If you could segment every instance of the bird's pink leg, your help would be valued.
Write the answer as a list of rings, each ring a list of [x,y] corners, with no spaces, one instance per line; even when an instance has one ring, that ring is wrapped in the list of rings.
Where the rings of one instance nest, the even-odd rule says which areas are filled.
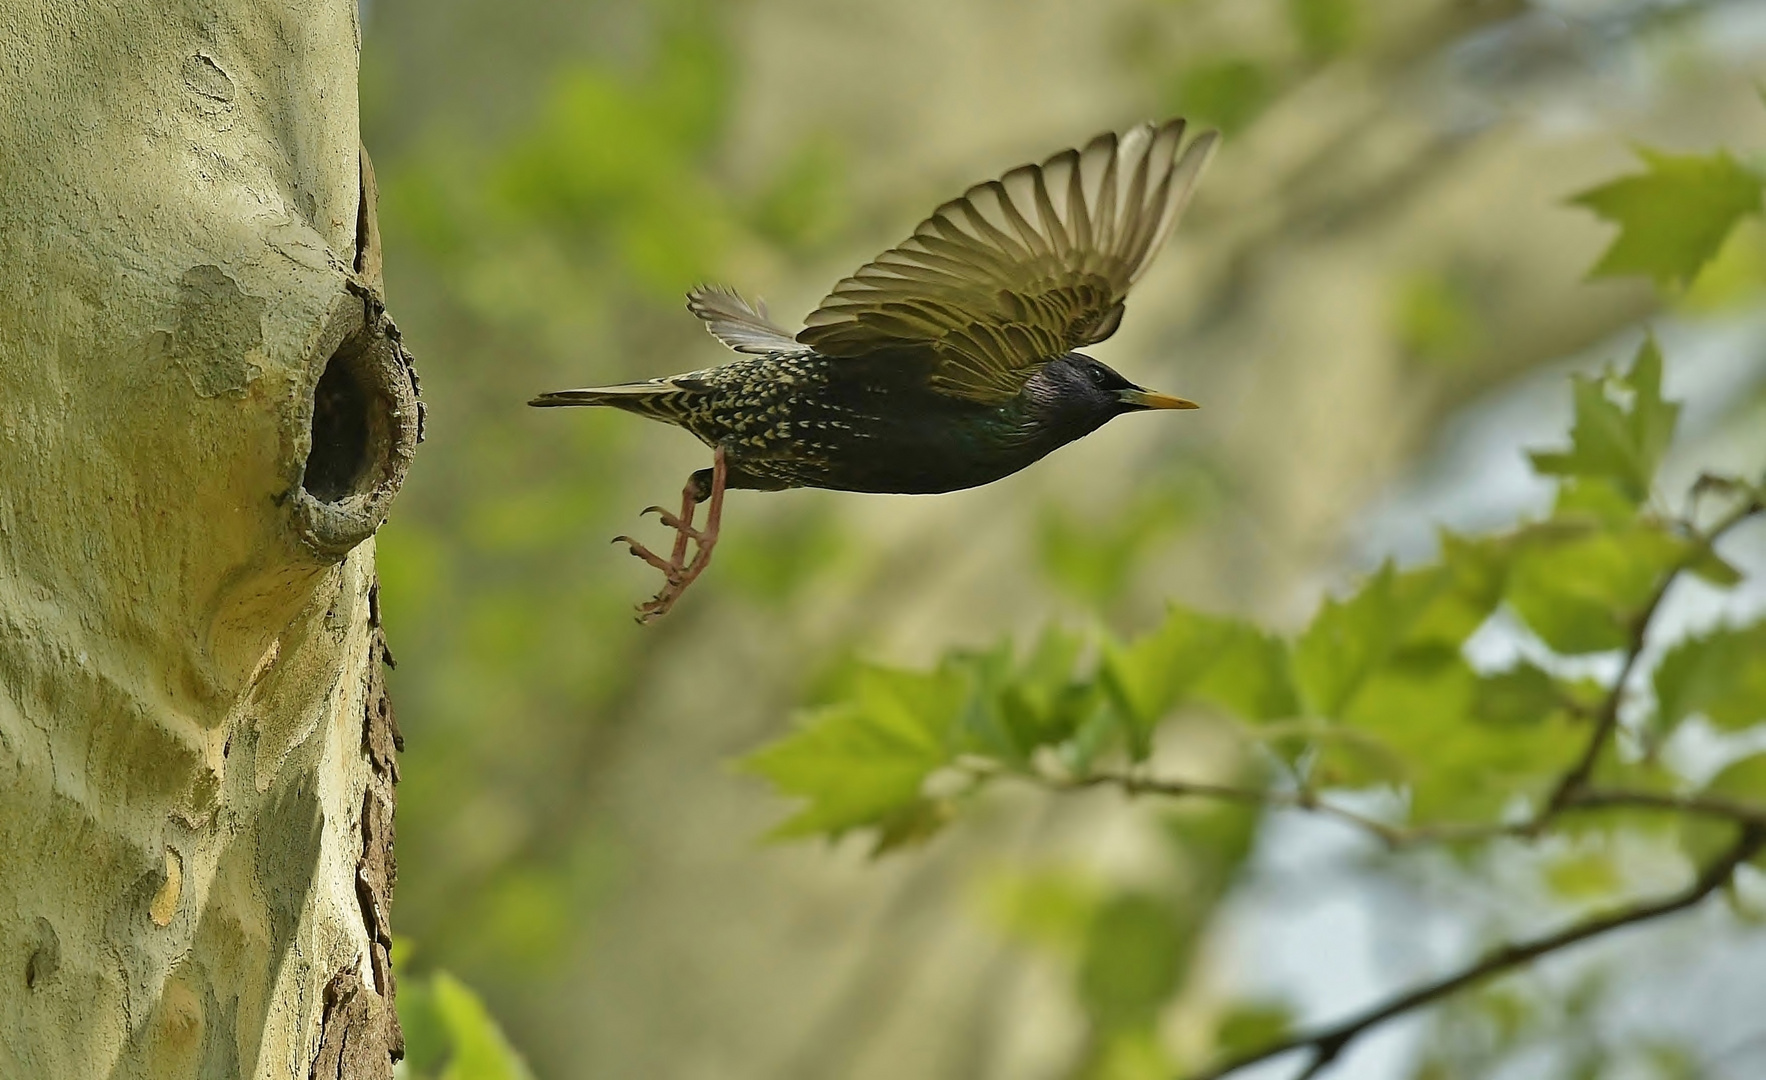
[[[682,508],[679,516],[670,513],[660,506],[647,507],[641,514],[656,513],[663,524],[676,530],[677,534],[669,563],[677,569],[684,569],[688,539],[699,540],[702,534],[692,528],[698,499],[696,486],[691,477],[682,492]]]
[[[684,489],[682,510],[678,518],[659,507],[646,508],[645,514],[655,510],[664,524],[676,530],[676,536],[670,559],[665,560],[631,538],[624,536],[616,537],[614,541],[627,543],[632,553],[663,572],[666,582],[656,596],[638,608],[638,622],[646,623],[667,613],[685,590],[708,566],[717,538],[727,477],[725,451],[720,447],[715,452],[707,519],[704,529],[694,529],[692,525],[698,500],[696,486],[691,480]],[[691,563],[686,560],[688,540],[693,542],[695,549]]]

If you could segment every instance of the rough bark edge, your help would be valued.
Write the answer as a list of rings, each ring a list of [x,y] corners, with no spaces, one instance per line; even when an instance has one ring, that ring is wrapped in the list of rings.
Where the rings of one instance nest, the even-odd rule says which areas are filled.
[[[385,521],[424,434],[425,412],[413,360],[384,304],[383,261],[377,218],[377,186],[371,161],[363,147],[358,154],[359,191],[348,292],[361,306],[345,302],[334,311],[321,349],[329,358],[315,370],[311,410],[301,418],[302,426],[316,433],[320,383],[333,378],[359,395],[370,415],[351,478],[338,489],[309,487],[309,471],[321,448],[310,444],[301,472],[289,489],[296,529],[309,550],[329,560],[339,560],[375,533]],[[338,477],[329,477],[328,485],[339,484]]]
[[[374,179],[374,162],[367,157],[367,146],[362,146],[357,166],[362,192],[355,216],[355,276],[368,287],[361,300],[366,306],[366,324],[378,327],[396,350],[405,375],[411,382],[411,399],[417,408],[417,441],[424,442],[424,425],[429,417],[424,406],[424,389],[417,376],[417,364],[404,344],[404,336],[387,315],[385,269],[385,259],[380,248],[380,182]]]
[[[415,442],[420,443],[425,440],[426,408],[422,400],[420,382],[413,357],[405,348],[399,329],[387,315],[383,299],[385,292],[383,271],[384,263],[381,236],[377,220],[378,186],[372,161],[364,145],[359,152],[359,197],[354,270],[358,281],[364,285],[365,320],[368,325],[377,326],[394,347],[410,387],[416,413]]]
[[[394,850],[396,790],[399,774],[396,753],[404,747],[386,688],[385,671],[395,665],[379,617],[379,584],[376,579],[369,592],[370,650],[364,708],[362,746],[371,768],[361,811],[362,850],[355,869],[355,888],[369,944],[368,965],[374,985],[365,986],[357,969],[348,968],[335,975],[325,989],[319,1048],[310,1073],[312,1080],[383,1080],[392,1076],[392,1065],[403,1058],[404,1040],[396,1009],[396,983],[390,953],[392,942],[390,907],[397,874]]]
[[[355,867],[355,889],[368,941],[368,966],[374,985],[366,988],[356,967],[335,974],[325,988],[319,1045],[310,1073],[312,1080],[390,1080],[393,1064],[404,1057],[404,1039],[396,1011],[396,980],[392,965],[390,907],[397,876],[394,820],[399,773],[396,755],[404,746],[385,683],[385,671],[395,666],[380,620],[379,583],[375,578],[368,595],[370,638],[361,748],[371,764],[360,816],[362,848]],[[425,416],[415,365],[395,324],[386,315],[377,211],[377,183],[365,146],[359,153],[359,199],[352,290],[363,300],[365,325],[391,345],[392,358],[410,384],[410,403],[415,413],[415,436],[405,449],[423,440]]]

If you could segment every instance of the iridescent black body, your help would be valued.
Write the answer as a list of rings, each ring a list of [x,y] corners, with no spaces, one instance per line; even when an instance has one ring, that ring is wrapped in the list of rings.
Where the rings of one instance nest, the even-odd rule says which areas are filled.
[[[1139,408],[1120,399],[1120,391],[1138,389],[1107,366],[1076,352],[1054,359],[1027,381],[1021,394],[1002,404],[983,404],[942,393],[928,385],[937,357],[903,348],[856,358],[831,358],[812,353],[744,357],[720,366],[665,379],[542,397],[536,405],[608,405],[681,426],[710,446],[726,450],[729,487],[767,490],[806,486],[860,492],[930,494],[983,485],[1024,468],[1061,446],[1089,433],[1116,415]]]

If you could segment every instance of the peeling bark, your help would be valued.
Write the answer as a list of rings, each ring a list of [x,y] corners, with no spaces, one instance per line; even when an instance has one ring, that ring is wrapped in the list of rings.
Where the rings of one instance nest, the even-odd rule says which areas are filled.
[[[382,300],[372,169],[359,147],[355,85],[358,36],[354,0],[211,4],[179,0],[0,0],[0,489],[0,1078],[387,1078],[400,1051],[389,950],[396,731],[385,693],[372,544],[422,434],[415,373]]]

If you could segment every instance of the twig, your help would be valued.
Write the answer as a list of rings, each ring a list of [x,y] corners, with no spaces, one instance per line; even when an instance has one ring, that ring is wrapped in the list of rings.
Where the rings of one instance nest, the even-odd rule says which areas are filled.
[[[1727,883],[1735,869],[1766,846],[1766,829],[1757,824],[1747,826],[1724,854],[1705,867],[1685,890],[1655,901],[1634,905],[1573,925],[1551,935],[1501,947],[1475,963],[1451,975],[1399,995],[1356,1016],[1320,1030],[1287,1038],[1193,1076],[1188,1080],[1219,1080],[1243,1068],[1299,1050],[1311,1050],[1308,1065],[1296,1080],[1305,1080],[1320,1075],[1356,1038],[1384,1022],[1431,1003],[1481,981],[1619,928],[1659,918],[1694,906]]]
[[[1576,793],[1584,788],[1617,725],[1626,687],[1642,653],[1650,625],[1671,586],[1691,566],[1691,559],[1682,561],[1667,572],[1652,595],[1632,620],[1620,671],[1596,713],[1595,728],[1575,764],[1564,773],[1536,820],[1540,825],[1566,807]],[[1747,499],[1696,539],[1701,553],[1710,551],[1724,534],[1764,508],[1756,495]]]
[[[1766,804],[1754,804],[1721,796],[1700,794],[1681,795],[1618,789],[1585,788],[1574,796],[1566,810],[1587,810],[1624,807],[1665,811],[1721,818],[1746,827],[1766,829]]]
[[[1675,812],[1721,818],[1741,826],[1736,840],[1722,856],[1706,866],[1685,890],[1655,901],[1624,907],[1541,938],[1504,946],[1456,973],[1404,993],[1334,1026],[1284,1039],[1193,1076],[1189,1080],[1218,1080],[1246,1067],[1304,1049],[1312,1052],[1297,1080],[1312,1080],[1323,1073],[1350,1044],[1370,1029],[1485,980],[1608,932],[1691,908],[1729,881],[1735,869],[1766,847],[1766,807],[1720,797],[1592,788],[1587,783],[1616,729],[1626,689],[1643,652],[1650,626],[1673,583],[1692,566],[1689,558],[1668,571],[1631,623],[1620,671],[1596,710],[1594,730],[1574,764],[1562,775],[1545,804],[1529,820],[1508,823],[1396,826],[1321,799],[1312,791],[1268,791],[1215,784],[1156,779],[1115,772],[1098,773],[1057,785],[1070,788],[1114,785],[1131,794],[1211,798],[1255,806],[1302,810],[1345,821],[1395,848],[1417,843],[1515,836],[1538,836],[1559,814],[1618,807]],[[1694,533],[1701,554],[1707,553],[1728,530],[1766,509],[1766,501],[1751,487],[1750,497],[1703,534]]]
[[[1620,808],[1661,811],[1720,818],[1740,825],[1766,829],[1766,805],[1712,795],[1683,795],[1614,788],[1580,788],[1551,815],[1510,822],[1443,822],[1409,826],[1397,825],[1354,811],[1309,792],[1271,791],[1217,784],[1136,776],[1132,774],[1103,771],[1072,781],[1051,784],[1063,789],[1116,786],[1129,795],[1146,794],[1175,798],[1206,798],[1273,809],[1299,810],[1339,820],[1367,833],[1394,850],[1423,844],[1473,841],[1509,837],[1535,837],[1558,814]]]
[[[1198,797],[1276,809],[1294,809],[1336,819],[1370,834],[1392,850],[1418,844],[1487,839],[1508,835],[1521,835],[1532,830],[1532,822],[1490,823],[1444,823],[1413,826],[1395,825],[1349,809],[1308,791],[1263,790],[1208,783],[1143,777],[1128,773],[1101,771],[1056,786],[1071,789],[1114,785],[1130,795],[1149,794],[1175,798]]]

